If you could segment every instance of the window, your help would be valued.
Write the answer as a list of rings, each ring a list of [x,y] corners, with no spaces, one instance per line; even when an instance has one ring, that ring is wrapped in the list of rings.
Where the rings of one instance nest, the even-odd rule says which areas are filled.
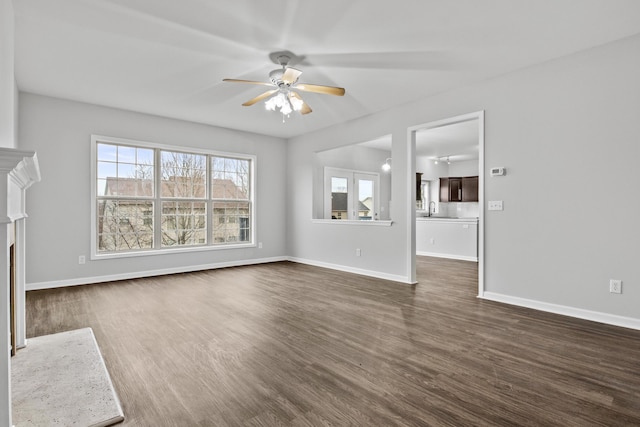
[[[207,214],[206,193],[207,155],[160,150],[160,161],[161,175],[160,196],[162,209],[161,220],[161,247],[200,245],[206,242],[206,220]]]
[[[325,167],[325,218],[339,220],[378,220],[378,199],[377,195],[379,180],[379,174]]]
[[[252,244],[253,228],[252,172],[255,159],[251,156],[219,153],[164,146],[141,142],[94,136],[92,142],[94,187],[92,192],[94,209],[92,224],[94,228],[93,255],[103,256],[180,250],[209,249]]]
[[[250,191],[249,181],[251,164],[249,160],[229,157],[211,157],[211,181],[213,208],[213,217],[219,219],[215,223],[213,230],[214,240],[222,242],[248,242],[250,238],[249,220],[251,212],[251,205],[249,197]]]

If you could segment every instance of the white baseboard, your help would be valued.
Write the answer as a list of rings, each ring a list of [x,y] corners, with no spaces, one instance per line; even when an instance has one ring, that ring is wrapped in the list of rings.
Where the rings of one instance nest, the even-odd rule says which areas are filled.
[[[132,272],[109,275],[80,278],[73,279],[31,283],[26,284],[26,291],[45,289],[100,283],[114,281],[157,276],[162,275],[191,272],[229,267],[242,266],[284,261],[288,259],[287,257],[273,257],[266,258],[232,261],[192,266],[186,266],[163,269]]]
[[[416,251],[416,255],[421,256],[425,256],[443,258],[460,260],[478,262],[478,257],[467,256],[463,255],[448,254],[438,253],[425,252],[421,251]]]
[[[336,264],[329,263],[313,260],[305,259],[294,257],[288,257],[288,261],[304,264],[336,270],[351,273],[372,277],[408,284],[416,283],[414,282],[410,282],[407,276],[394,275],[376,271],[363,269]]]
[[[592,321],[631,329],[640,330],[640,319],[620,316],[611,314],[593,311],[567,306],[548,303],[517,297],[491,292],[485,292],[480,298],[493,301],[524,307],[538,310]]]

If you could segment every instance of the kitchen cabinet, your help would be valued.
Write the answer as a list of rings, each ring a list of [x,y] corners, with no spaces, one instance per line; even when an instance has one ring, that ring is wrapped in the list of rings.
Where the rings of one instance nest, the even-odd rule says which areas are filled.
[[[439,201],[442,202],[448,202],[449,200],[449,178],[440,177],[439,181],[440,185]]]
[[[446,177],[440,178],[440,202],[478,202],[478,176],[473,176],[471,177]]]
[[[462,201],[462,178],[450,177],[448,178],[440,178],[440,202],[458,202]]]
[[[470,177],[462,177],[462,202],[478,202],[478,188],[479,180],[478,176],[474,176]]]

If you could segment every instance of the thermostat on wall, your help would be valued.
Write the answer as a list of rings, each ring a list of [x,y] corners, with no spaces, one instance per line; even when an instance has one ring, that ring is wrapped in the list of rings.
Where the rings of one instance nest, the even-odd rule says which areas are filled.
[[[491,176],[502,176],[506,175],[506,169],[503,167],[493,167],[495,168],[491,168],[490,171]]]

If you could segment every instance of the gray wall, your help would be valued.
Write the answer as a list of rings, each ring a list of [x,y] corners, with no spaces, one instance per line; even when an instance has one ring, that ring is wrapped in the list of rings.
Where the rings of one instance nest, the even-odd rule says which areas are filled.
[[[26,251],[27,275],[26,280],[29,287],[41,283],[90,283],[103,278],[153,273],[170,269],[189,269],[195,266],[268,259],[286,256],[285,170],[286,144],[280,139],[92,105],[22,93],[20,97],[20,149],[37,151],[43,181],[31,187],[27,196],[28,211]],[[156,255],[121,259],[90,260],[90,143],[91,134],[96,134],[173,145],[256,155],[256,183],[257,241],[263,243],[263,247]],[[78,265],[78,255],[87,255],[87,264]]]
[[[485,200],[504,200],[504,212],[485,212],[485,288],[488,293],[640,320],[640,270],[636,259],[638,254],[640,198],[634,187],[640,180],[637,162],[640,157],[640,79],[640,35],[433,97],[405,106],[290,140],[288,144],[288,174],[290,178],[287,198],[289,222],[288,252],[291,256],[409,278],[410,274],[406,259],[413,232],[409,210],[412,166],[408,151],[407,128],[476,111],[485,110]],[[393,134],[393,226],[385,229],[311,224],[312,156],[315,151],[387,133]],[[608,293],[609,278],[623,279],[623,295]],[[488,168],[501,165],[508,169],[507,177],[495,178],[488,177]],[[352,254],[355,246],[363,247],[362,257],[357,258]],[[396,179],[403,169],[407,175],[404,179]]]
[[[0,3],[0,147],[14,148],[16,144],[17,102],[16,94],[17,92],[14,74],[14,16],[12,2],[8,0],[2,0]]]

